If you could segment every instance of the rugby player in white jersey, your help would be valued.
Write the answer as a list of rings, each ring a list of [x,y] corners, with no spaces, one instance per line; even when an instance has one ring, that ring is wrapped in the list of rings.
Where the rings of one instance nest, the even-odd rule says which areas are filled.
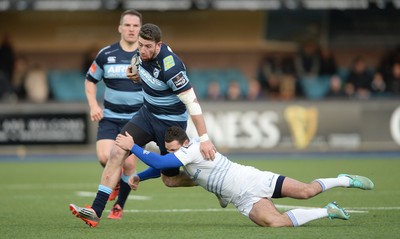
[[[136,145],[129,133],[119,134],[116,140],[116,145],[135,154],[138,158],[151,167],[159,170],[174,167],[182,167],[189,178],[208,191],[215,194],[220,200],[220,206],[225,207],[231,202],[242,214],[248,217],[259,226],[272,227],[286,227],[299,226],[316,219],[325,218],[349,220],[349,214],[333,201],[323,208],[307,209],[295,209],[282,213],[277,210],[271,199],[276,198],[288,197],[298,199],[307,199],[315,196],[331,188],[338,187],[357,188],[367,190],[373,189],[374,185],[371,180],[363,176],[342,174],[335,178],[322,178],[306,183],[268,171],[262,171],[250,166],[245,166],[231,161],[223,155],[217,152],[214,160],[205,160],[200,151],[199,139],[189,139],[185,131],[177,126],[172,126],[166,131],[165,140],[165,146],[170,153],[166,155],[161,155],[144,150],[140,146]],[[133,190],[137,190],[138,185],[141,180],[139,176],[135,175],[129,179],[129,183]],[[182,173],[181,177],[185,177]]]

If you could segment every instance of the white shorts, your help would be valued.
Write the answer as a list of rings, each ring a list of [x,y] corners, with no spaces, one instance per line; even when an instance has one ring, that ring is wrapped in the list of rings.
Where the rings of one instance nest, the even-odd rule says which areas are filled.
[[[250,212],[253,207],[253,204],[257,202],[263,198],[271,198],[274,192],[276,185],[277,180],[280,175],[267,171],[261,171],[257,169],[252,167],[248,167],[249,169],[244,172],[241,176],[243,184],[241,182],[240,189],[240,193],[234,196],[231,201],[240,212],[244,215],[248,217]]]

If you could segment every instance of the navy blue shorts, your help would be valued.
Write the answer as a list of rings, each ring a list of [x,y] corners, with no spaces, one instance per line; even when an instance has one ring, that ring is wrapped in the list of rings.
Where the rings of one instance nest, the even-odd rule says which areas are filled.
[[[146,107],[142,107],[132,118],[125,126],[121,131],[121,133],[128,132],[139,146],[143,146],[152,141],[156,143],[160,150],[161,155],[164,155],[168,153],[165,147],[165,133],[167,129],[171,126],[177,126],[182,128],[186,130],[187,125],[187,121],[174,121],[162,120],[157,118],[148,111]],[[176,169],[164,170],[163,169],[162,173],[167,176],[176,176],[179,172],[179,168]]]
[[[108,118],[104,118],[99,121],[98,125],[97,136],[97,140],[106,139],[108,139],[115,140],[117,135],[119,134],[122,129],[129,121],[128,119],[118,119]]]
[[[272,196],[272,198],[282,198],[282,194],[281,194],[284,178],[285,180],[285,176],[280,175],[277,180],[274,192]]]
[[[149,141],[154,141],[158,146],[162,155],[167,154],[165,146],[165,133],[167,129],[171,126],[178,126],[186,130],[187,125],[187,121],[173,121],[163,120],[156,118],[153,114],[148,111],[146,107],[142,107],[132,118],[129,122],[137,126],[146,133],[152,137]],[[131,134],[136,141],[136,131],[131,132],[129,130],[128,123],[127,127],[129,134]]]

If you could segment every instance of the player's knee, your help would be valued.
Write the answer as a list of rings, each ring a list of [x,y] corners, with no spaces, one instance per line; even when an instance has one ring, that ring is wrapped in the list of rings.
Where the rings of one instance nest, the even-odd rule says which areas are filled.
[[[161,177],[163,182],[165,186],[170,187],[178,187],[178,184],[174,177],[170,177],[163,175]]]
[[[170,187],[176,187],[175,183],[167,177],[163,177],[162,180],[165,186]]]
[[[99,160],[100,165],[104,168],[106,166],[107,162],[108,161],[104,161],[100,159]]]
[[[124,167],[124,171],[127,173],[131,174],[135,172],[136,170],[136,164],[135,159],[134,161],[130,155],[125,161],[123,167]]]
[[[113,147],[110,154],[109,161],[113,161],[113,162],[117,161],[117,162],[122,164],[122,162],[128,155],[128,153],[124,150],[116,146],[114,147]]]
[[[108,154],[108,156],[102,153],[98,153],[98,159],[99,163],[103,166],[101,167],[105,167],[107,163],[109,156]]]
[[[300,197],[300,199],[308,199],[316,195],[316,193],[314,189],[314,188],[309,185],[308,185],[304,187],[303,187],[299,195]]]

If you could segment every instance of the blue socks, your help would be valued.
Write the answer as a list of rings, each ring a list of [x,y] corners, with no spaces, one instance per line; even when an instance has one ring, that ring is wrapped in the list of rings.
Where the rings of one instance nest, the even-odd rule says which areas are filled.
[[[101,217],[108,200],[110,193],[111,195],[112,189],[102,185],[99,185],[98,190],[96,197],[93,202],[92,206],[91,206],[92,208],[96,213],[99,218]]]

